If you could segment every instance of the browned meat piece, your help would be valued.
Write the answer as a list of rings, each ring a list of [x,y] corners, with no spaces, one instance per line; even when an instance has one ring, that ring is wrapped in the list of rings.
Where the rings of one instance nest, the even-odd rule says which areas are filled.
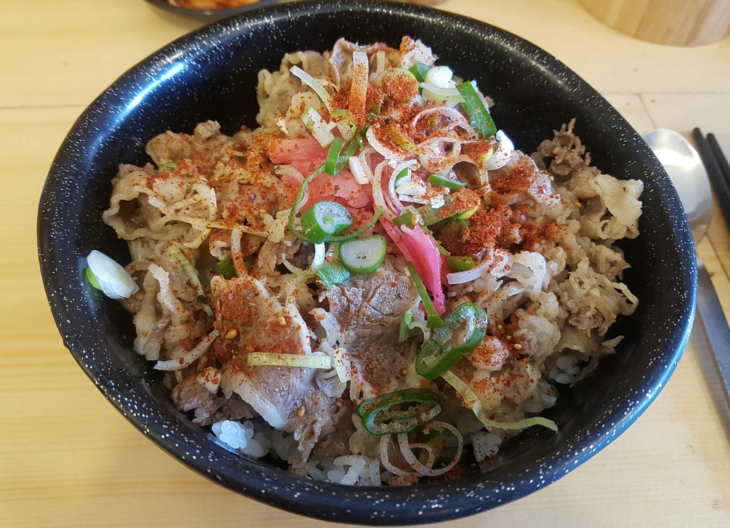
[[[174,387],[171,394],[173,401],[179,410],[186,412],[193,410],[195,417],[192,422],[201,425],[209,425],[222,420],[232,420],[251,419],[255,414],[252,408],[236,394],[232,394],[229,399],[222,396],[213,394],[196,381],[197,374],[193,374]]]
[[[312,456],[316,459],[349,455],[351,454],[349,443],[350,438],[355,432],[355,427],[352,421],[352,415],[355,411],[355,406],[350,401],[342,400],[337,403],[338,406],[337,411],[333,416],[331,431],[316,444],[312,452]]]
[[[154,160],[158,167],[169,162],[178,162],[184,159],[193,160],[200,171],[207,176],[212,176],[214,168],[219,161],[226,162],[242,150],[242,145],[234,139],[220,133],[220,125],[213,121],[207,121],[196,126],[194,134],[190,135],[168,131],[157,136],[148,142],[146,149],[147,154]]]
[[[624,336],[617,336],[617,337],[603,342],[596,351],[592,354],[589,362],[575,377],[571,387],[580,381],[587,378],[594,373],[598,366],[601,358],[615,353],[615,348],[624,338]]]
[[[342,345],[347,349],[354,370],[351,383],[355,390],[351,390],[351,395],[359,396],[358,389],[363,391],[364,399],[405,388],[405,373],[413,358],[409,341],[398,343],[399,326],[401,317],[415,302],[418,294],[410,277],[403,273],[381,267],[377,272],[367,275],[357,275],[327,293],[330,303],[330,310],[344,329]]]
[[[535,154],[535,158],[542,161],[545,157],[551,160],[548,169],[551,174],[558,177],[564,177],[569,176],[589,167],[591,159],[579,137],[573,133],[573,128],[575,124],[575,119],[573,119],[566,125],[564,123],[559,131],[554,130],[554,138],[551,140],[544,140],[539,146]]]
[[[540,171],[530,157],[518,152],[515,158],[507,165],[497,170],[488,172],[492,191],[488,194],[493,203],[512,205],[529,198],[539,203],[543,203],[549,200],[552,194],[552,189],[549,174],[545,171]]]
[[[215,327],[223,338],[216,341],[215,348],[216,357],[227,363],[223,370],[221,385],[226,395],[235,392],[273,427],[293,433],[299,445],[297,458],[288,462],[297,465],[306,461],[310,452],[321,435],[328,433],[332,427],[332,416],[337,410],[336,399],[327,396],[316,386],[314,369],[279,366],[247,366],[247,353],[255,351],[295,354],[310,354],[309,331],[295,303],[280,303],[276,297],[270,295],[259,280],[247,276],[226,281],[216,276],[211,283],[211,292],[217,316]]]

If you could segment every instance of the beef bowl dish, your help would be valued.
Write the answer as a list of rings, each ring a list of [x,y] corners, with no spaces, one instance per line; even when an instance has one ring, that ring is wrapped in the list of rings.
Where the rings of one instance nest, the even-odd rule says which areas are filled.
[[[197,472],[233,490],[283,509],[323,519],[369,524],[425,523],[468,515],[519,498],[558,479],[602,449],[637,418],[666,383],[686,344],[695,302],[695,271],[691,236],[676,195],[660,165],[634,130],[587,84],[550,55],[517,37],[477,21],[417,6],[367,2],[308,2],[262,9],[206,27],[171,44],[122,76],[84,112],[63,144],[48,177],[39,212],[39,255],[49,301],[66,346],[107,398],[150,439]]]

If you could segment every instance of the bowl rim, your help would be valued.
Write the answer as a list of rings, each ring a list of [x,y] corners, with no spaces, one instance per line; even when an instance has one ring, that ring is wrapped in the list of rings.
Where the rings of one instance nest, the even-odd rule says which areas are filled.
[[[76,334],[73,326],[74,314],[55,297],[71,293],[70,285],[59,282],[54,272],[56,249],[53,227],[45,221],[63,182],[63,165],[78,154],[74,152],[84,141],[83,129],[90,122],[99,122],[99,114],[108,112],[107,103],[119,104],[119,96],[112,88],[124,86],[144,86],[151,66],[169,65],[171,55],[179,57],[181,48],[192,57],[205,53],[207,48],[194,45],[199,40],[222,44],[234,34],[262,24],[271,24],[280,19],[353,10],[402,17],[437,17],[449,23],[507,41],[546,63],[551,71],[577,78],[588,95],[601,97],[592,87],[550,54],[522,38],[478,20],[422,6],[369,0],[347,0],[336,2],[324,0],[309,1],[269,6],[195,30],[157,51],[126,72],[96,99],[81,115],[62,144],[51,168],[41,198],[38,215],[38,249],[42,276],[53,315],[64,343],[81,367],[109,401],[138,429],[159,447],[208,479],[256,500],[296,513],[325,520],[362,524],[399,525],[441,521],[470,515],[525,496],[564,476],[609,444],[639,417],[665,385],[675,368],[688,341],[694,317],[697,278],[694,254],[689,255],[676,280],[686,286],[682,320],[678,321],[670,352],[661,357],[662,370],[647,397],[619,409],[614,426],[598,432],[575,447],[575,454],[559,451],[544,457],[551,463],[519,473],[521,487],[490,479],[488,474],[460,481],[428,484],[410,488],[358,488],[306,480],[275,469],[258,471],[261,465],[212,446],[217,456],[231,465],[217,468],[214,475],[204,457],[191,457],[186,436],[173,437],[163,429],[150,426],[144,416],[133,409],[126,398],[86,356],[84,339]],[[693,248],[690,231],[684,215],[671,217],[676,235],[684,246]],[[680,201],[670,184],[665,198],[676,210]],[[647,146],[646,151],[655,161],[654,169],[670,181]],[[628,130],[634,130],[606,103]],[[372,501],[378,501],[379,512],[373,512]],[[317,509],[312,511],[310,504],[317,504]],[[458,500],[449,497],[461,495]]]

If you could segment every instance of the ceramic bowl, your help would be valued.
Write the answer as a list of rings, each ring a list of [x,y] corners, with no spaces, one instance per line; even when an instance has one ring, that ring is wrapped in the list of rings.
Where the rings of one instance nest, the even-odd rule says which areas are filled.
[[[259,0],[251,4],[236,7],[220,9],[192,9],[172,5],[166,0],[145,0],[150,4],[160,9],[173,13],[189,17],[212,20],[240,14],[267,5],[274,4],[280,0]]]
[[[692,239],[678,197],[663,169],[640,137],[607,101],[556,58],[513,34],[468,18],[413,5],[354,0],[280,4],[216,23],[175,41],[123,75],[83,113],[63,143],[48,176],[39,209],[39,257],[49,302],[64,343],[90,378],[117,409],[150,440],[198,473],[232,490],[279,508],[325,520],[371,524],[426,523],[465,516],[503,504],[538,490],[574,470],[615,439],[638,418],[665,385],[684,349],[693,317],[696,294],[696,272]],[[578,132],[597,166],[616,177],[641,179],[645,185],[640,238],[620,243],[632,266],[624,280],[641,301],[634,316],[621,319],[611,332],[627,336],[614,356],[606,357],[590,379],[562,392],[556,407],[545,414],[559,424],[559,433],[532,427],[507,443],[481,476],[415,487],[379,488],[348,487],[300,478],[270,464],[241,457],[211,441],[211,434],[175,409],[156,375],[132,349],[134,331],[131,318],[117,303],[87,288],[82,276],[83,258],[96,248],[123,262],[130,261],[126,245],[101,220],[119,163],[147,163],[144,146],[149,139],[167,130],[191,132],[198,121],[219,120],[225,133],[232,134],[242,123],[255,127],[257,72],[262,68],[277,69],[284,53],[299,50],[326,51],[341,36],[363,43],[382,41],[396,47],[404,34],[421,39],[462,77],[477,79],[482,90],[496,101],[492,117],[510,133],[517,146],[529,152],[563,123],[576,116]]]

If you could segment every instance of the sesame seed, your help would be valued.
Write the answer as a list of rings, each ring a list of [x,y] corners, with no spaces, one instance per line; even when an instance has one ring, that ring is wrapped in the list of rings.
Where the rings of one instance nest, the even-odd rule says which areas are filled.
[[[378,361],[372,361],[368,366],[368,368],[372,370],[376,368],[378,365]]]
[[[229,339],[234,339],[238,334],[237,330],[235,329],[231,329],[226,333],[225,338],[231,340]]]
[[[281,315],[278,319],[278,322],[281,326],[285,326],[286,324],[286,319],[282,316]]]
[[[518,350],[521,350],[522,349],[522,345],[518,344],[514,344],[514,348]]]
[[[305,413],[305,409],[304,406],[301,406],[297,411],[297,416],[301,418],[304,414]]]

